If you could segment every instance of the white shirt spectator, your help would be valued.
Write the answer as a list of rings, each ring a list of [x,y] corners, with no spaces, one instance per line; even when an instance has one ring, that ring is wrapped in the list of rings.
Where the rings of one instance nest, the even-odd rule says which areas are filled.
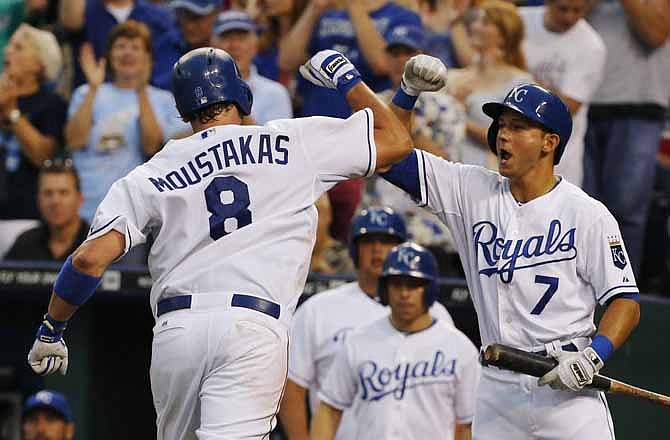
[[[560,93],[583,103],[573,118],[573,130],[564,155],[556,169],[557,174],[564,176],[568,181],[580,187],[583,179],[583,164],[584,140],[587,124],[588,104],[601,83],[606,56],[606,48],[601,37],[584,19],[580,19],[572,28],[562,33],[549,32],[544,25],[545,6],[519,8],[525,27],[525,38],[523,47],[527,60],[528,70],[539,80]]]

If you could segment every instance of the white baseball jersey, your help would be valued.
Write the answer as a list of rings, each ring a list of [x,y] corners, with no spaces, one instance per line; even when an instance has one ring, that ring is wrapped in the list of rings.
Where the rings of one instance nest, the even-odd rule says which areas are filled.
[[[524,37],[523,48],[529,71],[536,78],[565,95],[582,103],[578,111],[573,117],[573,130],[560,163],[556,167],[556,172],[565,177],[573,184],[581,186],[583,178],[584,137],[586,132],[589,102],[601,83],[607,52],[606,46],[600,36],[585,19],[580,19],[567,31],[558,33],[547,30],[544,23],[546,6],[520,7],[520,14],[524,22]]]
[[[334,357],[348,333],[354,329],[363,326],[388,315],[390,309],[369,296],[362,290],[357,282],[351,282],[330,290],[316,294],[299,307],[295,315],[291,335],[288,378],[302,387],[309,389],[310,411],[314,414],[319,402],[318,395]],[[431,315],[441,321],[453,326],[453,320],[444,306],[436,301],[429,310]]]
[[[512,196],[507,178],[480,167],[452,163],[425,152],[416,150],[417,165],[411,169],[419,183],[419,202],[437,214],[451,231],[466,274],[469,289],[478,317],[482,344],[503,343],[522,348],[532,348],[552,341],[591,336],[595,330],[593,315],[597,303],[603,304],[620,295],[639,293],[617,223],[606,207],[566,180],[560,180],[549,193],[521,205]]]
[[[281,319],[291,316],[304,287],[315,237],[317,213],[314,203],[320,195],[341,180],[370,175],[376,168],[376,149],[373,133],[373,113],[366,108],[345,120],[321,117],[273,121],[264,126],[223,125],[201,131],[185,139],[168,142],[162,150],[151,159],[114,184],[98,209],[88,239],[92,239],[114,229],[125,235],[126,250],[152,236],[154,240],[148,261],[153,283],[150,302],[154,311],[158,300],[176,295],[224,292],[244,293],[271,300],[281,305]]]
[[[477,350],[469,339],[454,327],[436,320],[433,325],[421,331],[409,334],[395,329],[389,318],[385,317],[350,334],[337,355],[319,395],[323,401],[338,409],[350,408],[357,421],[356,430],[349,439],[379,439],[396,440],[454,439],[455,424],[471,424],[474,409],[475,395],[480,369]]]

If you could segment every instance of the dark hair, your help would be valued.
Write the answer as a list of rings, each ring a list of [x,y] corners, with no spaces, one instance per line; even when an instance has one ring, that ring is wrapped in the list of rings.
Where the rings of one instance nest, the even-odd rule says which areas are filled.
[[[228,112],[235,104],[232,102],[227,101],[223,102],[219,102],[182,116],[182,120],[185,122],[191,122],[197,119],[201,124],[205,124],[217,118],[220,114]],[[238,112],[242,118],[242,113],[238,107]]]
[[[75,181],[75,187],[77,192],[81,192],[80,178],[71,158],[55,158],[45,160],[39,170],[38,177],[38,181],[44,174],[69,174],[73,176]]]
[[[105,56],[109,59],[109,55],[112,47],[117,40],[121,38],[125,38],[132,39],[137,38],[141,39],[148,53],[153,55],[152,48],[151,32],[148,26],[143,23],[133,20],[128,20],[115,26],[110,32],[108,36]]]

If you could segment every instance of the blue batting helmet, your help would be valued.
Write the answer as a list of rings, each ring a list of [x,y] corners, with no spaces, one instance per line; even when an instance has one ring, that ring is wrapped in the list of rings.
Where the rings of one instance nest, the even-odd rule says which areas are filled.
[[[388,235],[397,238],[399,243],[405,241],[407,237],[405,223],[402,217],[392,209],[388,207],[370,207],[361,211],[352,221],[349,239],[349,253],[356,267],[358,264],[358,248],[357,241],[362,236],[370,234],[377,234]]]
[[[223,50],[209,47],[205,47],[192,50],[181,57],[174,65],[172,75],[172,89],[178,111],[184,117],[188,117],[197,111],[217,103],[228,102],[234,103],[242,115],[248,115],[251,111],[253,99],[251,89],[242,79],[233,58]]]
[[[378,295],[382,304],[388,305],[388,289],[387,291],[388,278],[392,276],[405,276],[424,280],[428,283],[425,290],[424,302],[428,309],[436,301],[439,289],[438,284],[438,279],[439,275],[437,261],[433,254],[425,248],[413,242],[405,242],[393,248],[388,255],[384,263],[383,271],[378,281]]]
[[[512,89],[501,103],[493,102],[485,103],[482,109],[486,115],[494,119],[488,130],[488,144],[493,153],[497,155],[496,140],[498,129],[498,118],[505,109],[511,109],[520,113],[531,120],[537,122],[550,132],[558,134],[560,140],[554,156],[554,165],[558,164],[572,132],[572,117],[565,103],[555,94],[550,91],[535,84],[523,84]]]

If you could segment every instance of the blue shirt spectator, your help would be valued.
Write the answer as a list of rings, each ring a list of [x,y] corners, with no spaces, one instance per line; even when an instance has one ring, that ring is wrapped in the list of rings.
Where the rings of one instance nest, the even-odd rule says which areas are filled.
[[[314,30],[309,45],[309,54],[312,55],[323,49],[334,49],[340,51],[354,64],[361,74],[364,81],[375,91],[381,91],[390,87],[390,80],[388,76],[375,74],[361,52],[353,25],[347,11],[328,11],[322,16]],[[299,91],[303,98],[302,116],[321,115],[345,118],[351,114],[351,109],[342,96],[334,90],[318,87],[301,80],[299,84]],[[420,17],[412,11],[392,2],[388,2],[378,9],[372,11],[369,15],[378,31],[383,35],[391,31],[394,27],[402,25],[421,25]]]
[[[212,45],[228,52],[234,59],[242,77],[249,85],[254,96],[254,100],[251,112],[251,116],[257,124],[262,125],[269,121],[276,119],[289,118],[293,117],[290,97],[287,90],[282,84],[259,75],[256,68],[252,62],[258,51],[259,41],[258,33],[260,28],[246,12],[236,11],[228,11],[220,14],[215,21],[212,41]]]
[[[146,24],[150,29],[153,49],[154,67],[152,75],[152,83],[166,87],[165,80],[159,81],[170,73],[173,64],[179,57],[181,53],[173,38],[168,37],[176,25],[173,15],[164,7],[142,0],[128,0],[126,5],[115,2],[113,6],[108,0],[61,0],[60,13],[60,22],[62,27],[71,33],[74,53],[78,54],[83,43],[88,42],[92,44],[96,59],[104,56],[110,31],[118,24],[130,19]],[[75,58],[75,87],[84,83],[85,79],[76,55]]]
[[[161,55],[154,54],[156,64],[154,68],[156,73],[152,81],[155,86],[169,90],[171,86],[171,79],[172,67],[180,56],[193,49],[208,46],[212,32],[214,20],[222,6],[222,0],[171,0],[168,5],[176,19],[177,26],[173,26],[170,31],[158,37],[156,43],[161,49]]]
[[[420,16],[412,11],[395,3],[376,0],[359,0],[348,2],[347,10],[322,10],[314,3],[309,4],[289,35],[284,40],[280,47],[280,67],[284,70],[293,70],[307,58],[321,50],[332,49],[339,51],[346,55],[358,69],[366,83],[375,91],[380,91],[390,87],[383,36],[397,26],[406,25],[421,26]],[[339,117],[347,117],[352,113],[344,98],[334,91],[314,86],[299,78],[298,89],[303,101],[301,112],[303,116],[320,115]],[[310,34],[309,42],[304,46],[303,37]]]
[[[148,85],[151,64],[150,35],[146,25],[130,20],[119,25],[111,31],[108,51],[112,83],[104,83],[105,65],[95,61],[90,45],[84,46],[81,61],[88,83],[76,89],[71,100],[65,132],[67,144],[73,152],[73,159],[80,172],[84,203],[81,210],[82,217],[90,223],[96,208],[113,182],[122,177],[146,159],[161,149],[165,140],[181,133],[190,133],[190,127],[179,118],[171,93]]]
[[[113,183],[144,162],[146,158],[141,146],[140,128],[138,123],[139,113],[138,94],[136,90],[119,88],[110,83],[103,83],[98,89],[92,111],[93,124],[85,147],[73,152],[73,159],[80,175],[84,200],[80,213],[83,218],[90,222],[97,207]],[[148,97],[157,120],[167,139],[188,129],[185,123],[181,122],[171,93],[148,85],[147,90]],[[89,85],[85,84],[74,91],[68,112],[68,118],[72,117],[79,109],[89,89]]]

